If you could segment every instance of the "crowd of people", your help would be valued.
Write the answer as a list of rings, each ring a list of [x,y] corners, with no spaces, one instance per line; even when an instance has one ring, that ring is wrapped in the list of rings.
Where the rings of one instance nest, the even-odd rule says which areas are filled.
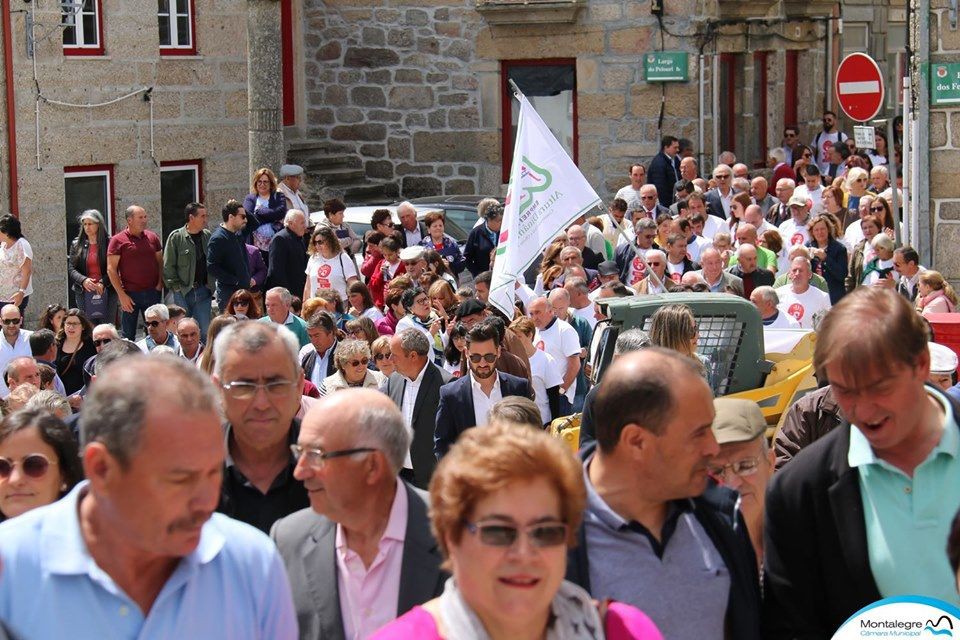
[[[956,296],[940,274],[922,267],[914,248],[894,245],[891,186],[883,181],[884,153],[852,150],[828,111],[814,143],[826,165],[798,143],[770,151],[775,188],[730,156],[702,178],[687,145],[668,135],[649,166],[637,164],[603,216],[577,218],[516,284],[516,309],[507,315],[488,301],[504,207],[493,197],[479,203],[477,223],[463,248],[445,233],[442,212],[420,216],[410,203],[373,212],[368,231],[344,223],[344,202],[329,199],[313,225],[300,189],[303,168],[258,169],[246,198],[227,201],[213,231],[202,203],[188,204],[183,225],[161,243],[141,206],[126,209],[126,229],[108,238],[101,213],[85,210],[67,262],[76,307],[49,305],[33,332],[22,326],[30,292],[31,252],[15,218],[0,218],[3,409],[0,449],[0,619],[16,637],[431,638],[827,638],[855,611],[885,596],[917,592],[957,603],[960,524],[951,518],[960,506],[960,436],[956,354],[930,341],[929,314],[954,311]],[[817,329],[815,364],[821,388],[794,403],[772,444],[760,408],[752,401],[713,397],[692,308],[669,301],[675,291],[734,295],[754,303],[766,327]],[[613,361],[595,385],[589,352],[605,298],[666,294],[647,328],[619,332]],[[580,451],[576,456],[546,429],[554,419],[581,414]]]

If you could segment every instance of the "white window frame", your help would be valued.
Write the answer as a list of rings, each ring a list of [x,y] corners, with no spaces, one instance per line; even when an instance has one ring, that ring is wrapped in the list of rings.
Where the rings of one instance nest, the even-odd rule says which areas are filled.
[[[175,171],[182,171],[189,170],[193,172],[194,178],[195,201],[199,201],[201,193],[200,184],[200,177],[201,167],[199,162],[195,161],[184,161],[173,164],[164,163],[160,168],[160,173]]]
[[[106,182],[106,194],[107,210],[103,212],[107,228],[107,235],[112,236],[114,232],[113,227],[114,218],[113,211],[113,174],[112,170],[106,169],[98,169],[88,170],[80,169],[76,170],[68,169],[64,169],[64,181],[74,178],[95,177],[104,177]]]
[[[193,0],[186,0],[187,14],[176,12],[176,0],[168,0],[168,13],[164,14],[160,13],[158,8],[158,21],[166,20],[171,44],[160,44],[160,50],[162,54],[195,53],[196,49],[195,42],[195,25],[194,4]],[[178,17],[187,17],[189,26],[188,44],[179,44]]]
[[[88,0],[93,11],[86,11],[83,7],[87,0],[78,0],[82,3],[80,11],[76,12],[73,26],[68,28],[72,28],[76,36],[76,44],[62,44],[65,54],[70,55],[102,55],[105,50],[101,41],[102,30],[102,0]],[[83,16],[94,15],[96,27],[94,34],[85,34]],[[64,25],[68,14],[67,10],[63,9],[61,13],[61,20]],[[89,41],[91,37],[93,41]]]

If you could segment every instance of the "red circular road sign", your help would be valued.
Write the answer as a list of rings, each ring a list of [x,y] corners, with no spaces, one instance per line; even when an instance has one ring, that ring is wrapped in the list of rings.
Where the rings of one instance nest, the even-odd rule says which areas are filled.
[[[883,105],[884,93],[884,82],[880,68],[870,56],[862,53],[853,53],[846,56],[837,69],[835,87],[838,103],[845,114],[853,120],[863,122],[875,117]]]

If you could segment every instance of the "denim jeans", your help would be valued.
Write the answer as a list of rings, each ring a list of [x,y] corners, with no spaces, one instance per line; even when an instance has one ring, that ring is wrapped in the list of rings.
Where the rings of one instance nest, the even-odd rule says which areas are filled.
[[[154,289],[135,292],[127,292],[127,294],[132,300],[134,304],[134,308],[132,312],[121,311],[121,328],[123,337],[133,341],[136,340],[136,336],[138,320],[143,314],[147,308],[161,301],[161,291]]]
[[[187,312],[187,316],[196,320],[199,324],[201,340],[205,340],[211,318],[212,310],[211,306],[212,302],[212,291],[206,286],[196,286],[185,295],[177,291],[173,292],[174,300],[177,305],[183,307]]]

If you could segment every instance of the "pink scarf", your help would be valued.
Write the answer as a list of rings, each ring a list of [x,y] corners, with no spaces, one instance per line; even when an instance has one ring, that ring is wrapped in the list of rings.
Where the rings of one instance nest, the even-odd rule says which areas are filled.
[[[943,297],[947,307],[948,313],[953,313],[955,310],[953,303],[946,296],[944,290],[934,290],[930,293],[922,298],[919,305],[919,309],[922,310],[931,303],[938,298]]]

